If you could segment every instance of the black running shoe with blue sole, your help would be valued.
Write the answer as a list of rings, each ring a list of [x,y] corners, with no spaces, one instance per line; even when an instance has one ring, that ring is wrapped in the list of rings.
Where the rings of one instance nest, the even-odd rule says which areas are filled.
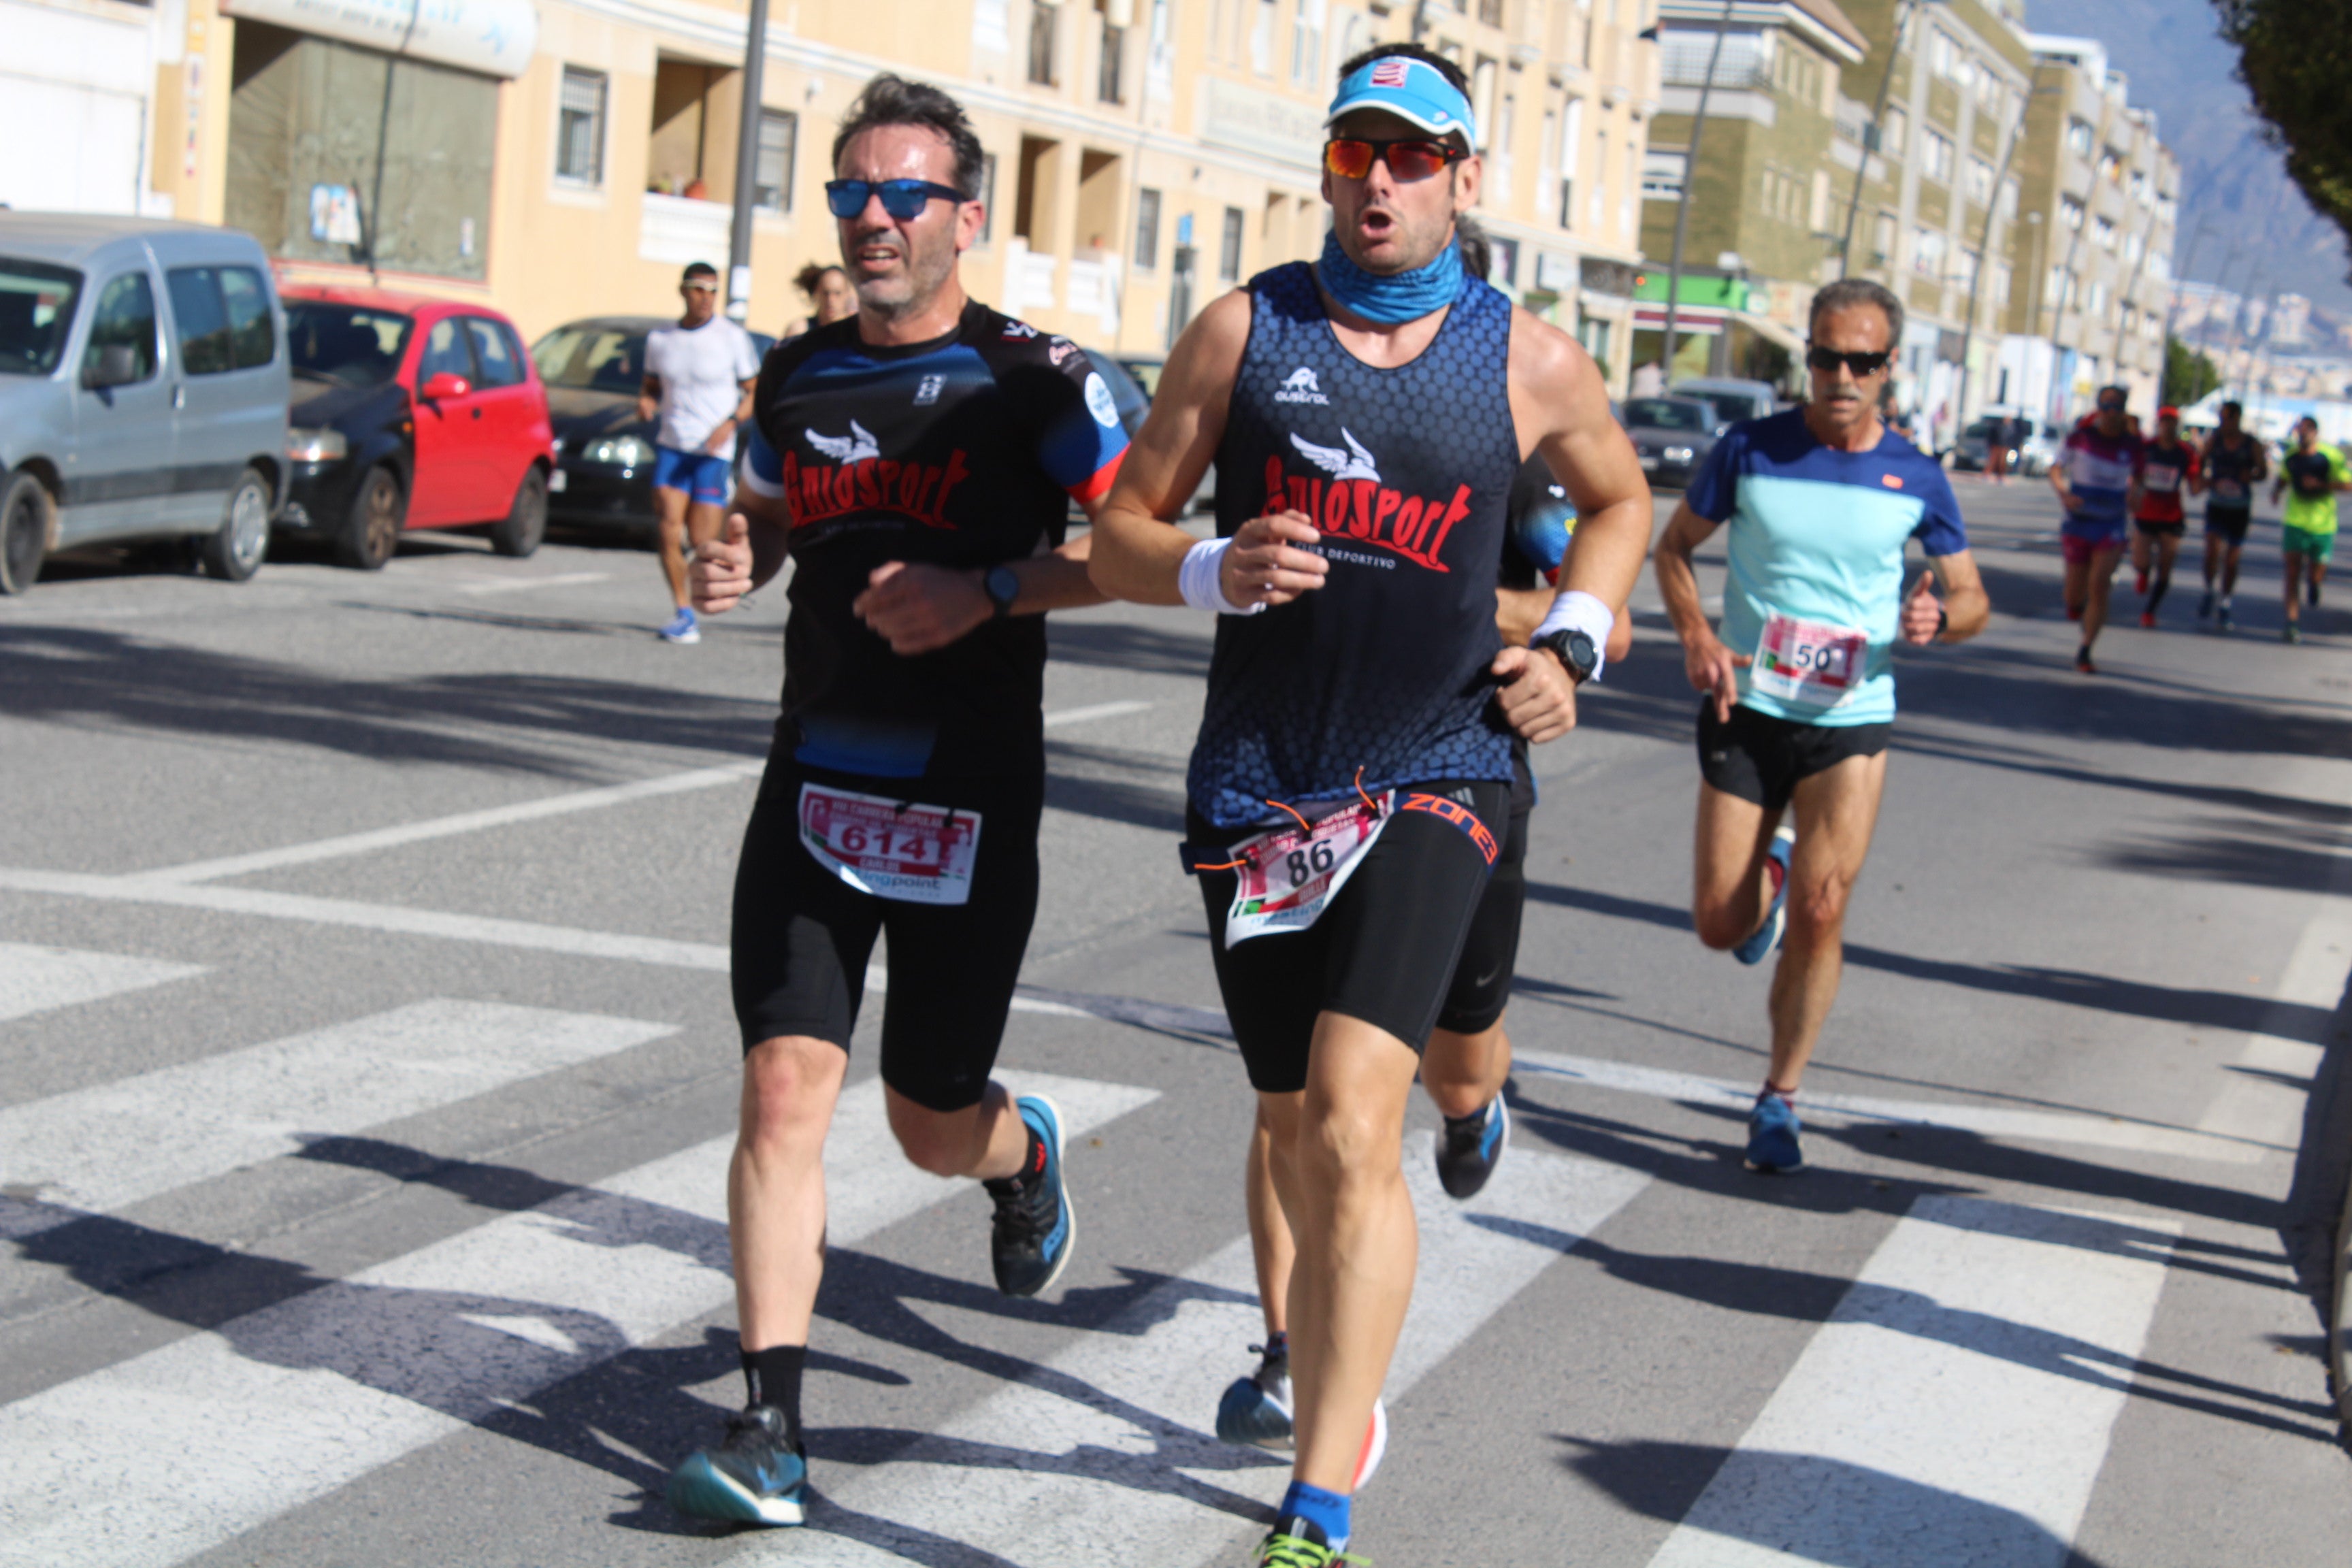
[[[784,1414],[769,1405],[754,1405],[730,1418],[726,1436],[719,1447],[698,1451],[679,1466],[669,1479],[666,1496],[670,1506],[681,1513],[719,1521],[772,1526],[795,1526],[803,1523],[806,1505],[806,1466],[804,1457],[787,1443]]]
[[[1287,1351],[1269,1351],[1265,1347],[1253,1346],[1262,1358],[1256,1373],[1236,1380],[1221,1397],[1214,1427],[1219,1440],[1229,1445],[1254,1447],[1278,1452],[1289,1452],[1294,1444]]]
[[[1509,1135],[1509,1117],[1502,1095],[1498,1092],[1483,1110],[1463,1119],[1445,1118],[1435,1149],[1436,1170],[1444,1190],[1457,1201],[1474,1197],[1486,1184],[1507,1147]]]
[[[1074,1216],[1064,1170],[1064,1124],[1055,1102],[1038,1094],[1018,1098],[1015,1108],[1043,1150],[1040,1166],[1017,1177],[983,1183],[995,1204],[992,1238],[992,1258],[997,1286],[1007,1296],[1033,1297],[1053,1287],[1069,1261],[1075,1233]]]

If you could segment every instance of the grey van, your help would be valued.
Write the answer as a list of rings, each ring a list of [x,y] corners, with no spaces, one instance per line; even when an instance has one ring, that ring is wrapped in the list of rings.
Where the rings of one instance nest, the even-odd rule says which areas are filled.
[[[282,311],[266,255],[251,236],[217,227],[125,217],[0,212],[0,595],[25,591],[50,552],[90,543],[187,538],[208,574],[234,582],[250,578],[262,563],[285,482],[289,370]]]

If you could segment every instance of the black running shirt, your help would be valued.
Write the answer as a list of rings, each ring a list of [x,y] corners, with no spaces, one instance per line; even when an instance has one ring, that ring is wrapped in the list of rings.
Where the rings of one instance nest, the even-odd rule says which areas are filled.
[[[793,562],[780,742],[801,763],[877,779],[1041,773],[1044,616],[992,619],[948,647],[911,658],[898,655],[851,610],[874,570],[894,561],[969,569],[1027,558],[1063,539],[1070,500],[1088,502],[1107,493],[1128,444],[1108,386],[1076,346],[972,302],[954,332],[926,343],[886,348],[862,343],[855,317],[815,329],[772,349],[761,373],[743,484],[788,506]]]

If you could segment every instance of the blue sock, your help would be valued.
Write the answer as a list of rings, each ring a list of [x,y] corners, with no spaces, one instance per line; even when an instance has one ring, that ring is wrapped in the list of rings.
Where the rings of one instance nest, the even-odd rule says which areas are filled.
[[[1311,1522],[1323,1531],[1328,1544],[1335,1549],[1344,1547],[1350,1533],[1350,1498],[1293,1479],[1276,1511],[1278,1519],[1300,1518]]]

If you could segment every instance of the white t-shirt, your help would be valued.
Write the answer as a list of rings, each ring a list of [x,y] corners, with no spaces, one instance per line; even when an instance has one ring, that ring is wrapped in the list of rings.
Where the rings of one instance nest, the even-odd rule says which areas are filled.
[[[715,316],[697,329],[673,325],[656,329],[648,334],[645,372],[659,378],[661,389],[658,444],[683,451],[699,452],[719,424],[733,415],[742,399],[741,383],[758,376],[761,363],[749,333],[727,317]],[[713,455],[732,461],[736,448],[733,435]]]

